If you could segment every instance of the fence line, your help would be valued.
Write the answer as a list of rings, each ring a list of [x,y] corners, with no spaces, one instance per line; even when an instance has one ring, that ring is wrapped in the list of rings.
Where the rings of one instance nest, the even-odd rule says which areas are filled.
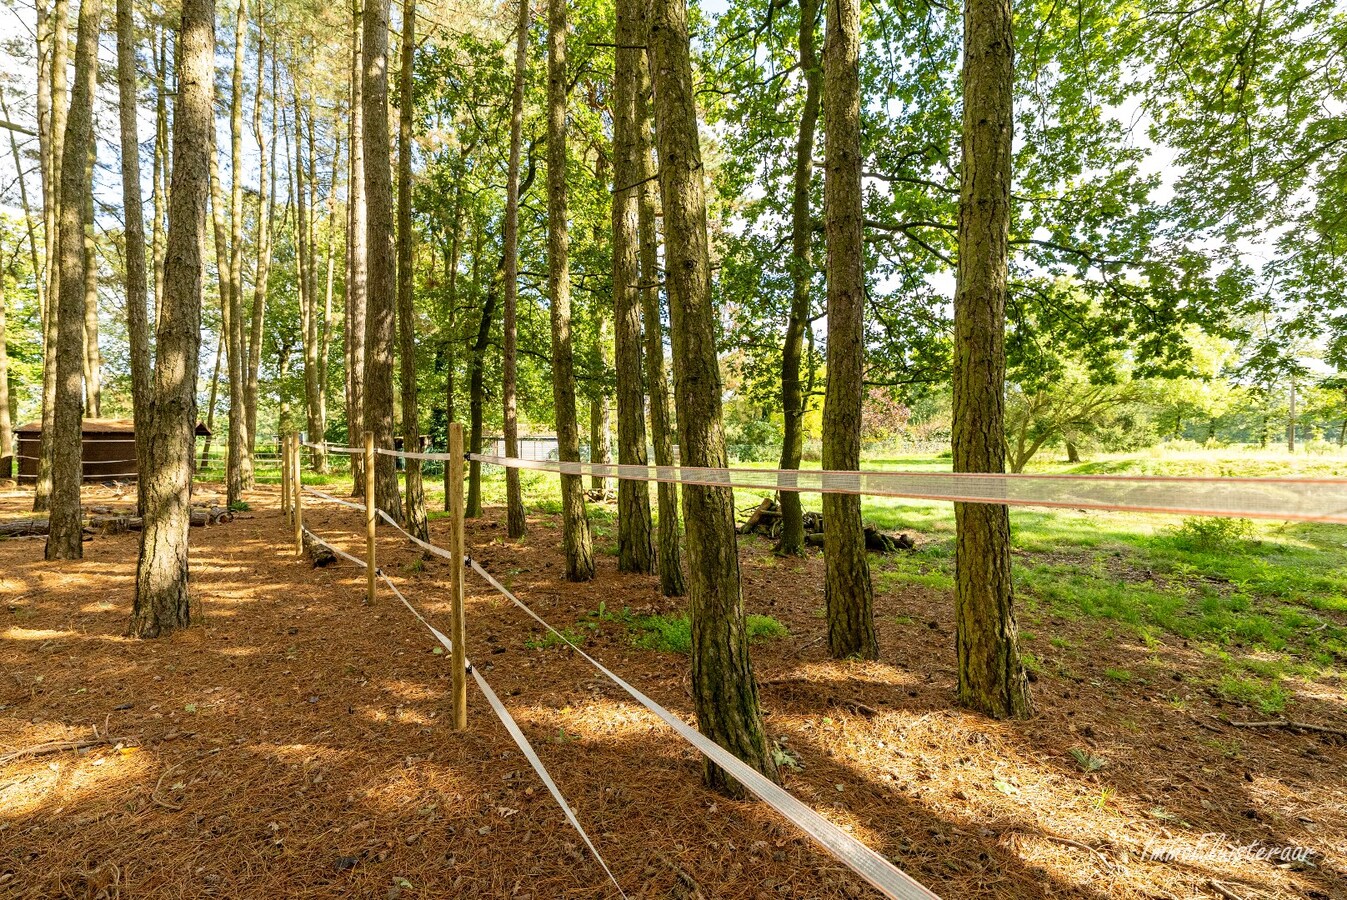
[[[569,804],[513,717],[479,671],[468,662],[466,668],[481,689],[489,704],[568,820],[580,836],[619,893],[625,900],[626,894],[574,813]],[[429,622],[407,599],[382,570],[376,569],[376,574],[421,624],[427,628],[452,658],[453,642]],[[313,541],[361,568],[369,568],[366,562],[336,547],[319,537],[306,527],[300,529]],[[331,495],[314,492],[332,500]]]
[[[557,637],[639,703],[671,727],[677,734],[847,866],[886,896],[898,900],[939,900],[936,895],[882,856],[816,812],[779,786],[711,740],[592,657],[520,600],[474,560],[467,558],[465,563],[499,593]],[[413,536],[385,511],[377,510],[380,517],[414,544],[453,563],[458,564],[447,550]],[[305,487],[305,491],[362,511],[366,507]]]
[[[1347,524],[1347,478],[1081,475],[1056,474],[932,473],[643,466],[534,460],[467,453],[467,458],[478,463],[561,474],[693,485],[813,493],[842,493],[918,500],[1222,517],[1240,517]],[[438,461],[452,459],[448,453],[399,451],[379,448],[376,453],[397,457]],[[351,453],[353,449],[328,446],[328,452]],[[316,449],[323,445],[305,444]]]

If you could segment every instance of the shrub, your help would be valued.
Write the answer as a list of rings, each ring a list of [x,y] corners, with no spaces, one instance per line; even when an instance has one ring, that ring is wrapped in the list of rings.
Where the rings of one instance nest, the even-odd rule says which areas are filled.
[[[1199,550],[1227,550],[1234,549],[1250,540],[1253,534],[1253,525],[1250,520],[1242,518],[1186,517],[1173,531],[1176,542],[1183,547]]]

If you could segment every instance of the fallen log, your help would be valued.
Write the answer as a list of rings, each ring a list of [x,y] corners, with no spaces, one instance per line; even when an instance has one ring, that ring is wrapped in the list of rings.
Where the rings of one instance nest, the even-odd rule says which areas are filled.
[[[865,549],[881,553],[890,553],[902,550],[915,550],[915,542],[906,534],[899,534],[896,538],[880,531],[872,524],[868,524],[864,526]],[[805,537],[805,545],[823,548],[825,542],[825,537],[822,531],[807,533]]]
[[[90,526],[103,534],[116,534],[131,531],[140,531],[143,527],[143,517],[128,515],[94,515],[90,521]],[[190,525],[198,527],[217,525],[231,520],[235,517],[227,508],[218,506],[192,508],[190,514]]]
[[[33,518],[0,523],[0,537],[18,537],[46,535],[49,531],[49,523],[47,519],[39,519]]]
[[[322,568],[333,564],[338,560],[330,548],[314,539],[311,535],[305,532],[302,537],[304,550],[312,562],[314,568]]]

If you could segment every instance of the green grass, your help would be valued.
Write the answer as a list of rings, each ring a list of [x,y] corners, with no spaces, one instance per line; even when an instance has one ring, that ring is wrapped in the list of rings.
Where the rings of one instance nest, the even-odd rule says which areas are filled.
[[[691,653],[691,635],[690,620],[686,615],[668,616],[651,615],[634,618],[633,624],[636,631],[633,637],[633,643],[640,648],[672,653],[687,654]],[[785,625],[770,616],[751,614],[745,618],[750,643],[785,637],[790,633]]]

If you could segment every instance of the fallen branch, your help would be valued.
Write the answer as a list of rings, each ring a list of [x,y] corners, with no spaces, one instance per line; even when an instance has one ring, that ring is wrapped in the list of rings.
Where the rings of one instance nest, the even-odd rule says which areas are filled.
[[[1226,900],[1246,900],[1243,896],[1237,893],[1222,883],[1213,879],[1209,879],[1207,883],[1210,888]]]
[[[1068,838],[1040,832],[1035,833],[1019,832],[1012,832],[1015,836],[1037,838],[1085,851],[1095,856],[1106,869],[1113,870],[1113,865],[1098,849],[1078,841]]]
[[[119,743],[125,740],[121,738],[101,737],[96,738],[50,742],[21,749],[0,756],[0,766],[21,758],[38,756],[70,750],[78,750],[93,746]]]
[[[1273,728],[1321,733],[1347,738],[1347,730],[1288,720],[1250,721],[1235,721],[1224,717],[1219,720],[1232,727],[1243,728]]]

